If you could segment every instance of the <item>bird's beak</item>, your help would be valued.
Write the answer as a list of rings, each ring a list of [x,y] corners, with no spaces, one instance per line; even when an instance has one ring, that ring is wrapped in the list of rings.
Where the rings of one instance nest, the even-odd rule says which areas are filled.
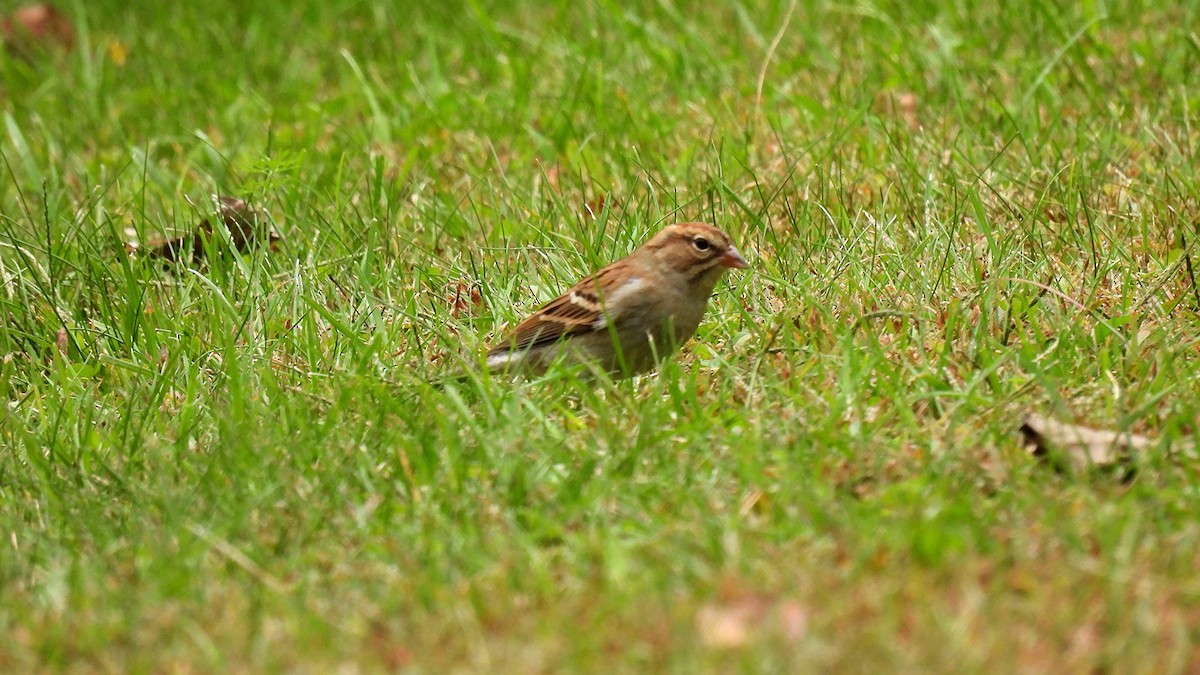
[[[731,246],[718,259],[721,265],[731,268],[744,269],[749,267],[748,263],[742,256],[735,247]]]

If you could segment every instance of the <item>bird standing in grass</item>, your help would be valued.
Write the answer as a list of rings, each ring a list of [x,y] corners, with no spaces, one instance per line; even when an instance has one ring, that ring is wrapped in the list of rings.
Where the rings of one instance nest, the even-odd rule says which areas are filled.
[[[708,224],[691,222],[668,226],[628,256],[599,270],[532,314],[487,353],[487,367],[494,371],[543,372],[559,358],[592,363],[617,377],[645,372],[673,353],[693,335],[702,318],[715,285],[727,269],[749,267],[726,233]]]

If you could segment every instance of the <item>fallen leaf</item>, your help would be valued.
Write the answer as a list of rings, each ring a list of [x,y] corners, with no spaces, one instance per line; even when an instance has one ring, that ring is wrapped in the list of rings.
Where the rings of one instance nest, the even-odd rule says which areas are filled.
[[[555,191],[559,191],[559,175],[560,171],[558,165],[554,165],[545,170],[544,173],[546,181],[549,187]]]
[[[595,199],[586,202],[584,206],[584,215],[594,220],[599,217],[606,204],[606,196],[603,195]]]
[[[483,302],[481,291],[478,286],[460,281],[456,284],[454,294],[448,298],[451,304],[451,316],[457,317],[470,311],[472,307],[478,308],[482,306]]]
[[[919,104],[919,98],[915,93],[906,91],[900,92],[880,92],[876,97],[874,104],[874,109],[877,114],[898,117],[903,120],[910,128],[915,129],[920,128],[920,121],[918,112]]]
[[[902,92],[897,97],[897,104],[901,115],[909,125],[915,128],[919,126],[919,121],[917,115],[918,99],[915,93],[909,92]]]
[[[738,513],[739,517],[745,517],[753,512],[759,505],[760,501],[764,501],[764,493],[758,489],[752,489],[742,500]]]
[[[60,47],[68,50],[73,47],[75,38],[73,25],[63,13],[48,3],[38,3],[19,7],[6,17],[0,20],[0,34],[7,49],[14,55],[28,58],[33,49],[49,47]]]
[[[376,655],[380,656],[387,671],[391,672],[403,670],[413,663],[415,656],[412,650],[401,642],[402,634],[398,634],[377,620],[372,623],[367,644]]]
[[[246,252],[265,241],[270,249],[274,250],[279,237],[270,227],[265,217],[247,205],[245,200],[221,195],[218,199],[218,220],[228,232],[230,241],[239,252]],[[200,261],[205,258],[206,252],[222,242],[223,238],[216,234],[211,217],[198,223],[193,233],[154,244],[147,248],[148,255],[172,262]]]
[[[1019,429],[1025,438],[1031,455],[1077,470],[1111,466],[1128,463],[1153,445],[1155,441],[1145,436],[1126,432],[1093,429],[1063,422],[1035,414],[1029,414]]]
[[[794,642],[803,637],[807,630],[808,614],[804,607],[795,601],[770,599],[758,594],[746,594],[742,596],[705,604],[699,609],[696,616],[696,629],[701,642],[707,646],[722,649],[740,648],[759,640],[771,638]]]

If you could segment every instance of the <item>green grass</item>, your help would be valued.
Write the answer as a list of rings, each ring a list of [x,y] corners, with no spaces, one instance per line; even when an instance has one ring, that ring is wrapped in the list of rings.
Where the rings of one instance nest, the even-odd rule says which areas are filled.
[[[89,672],[360,671],[706,671],[1185,672],[1200,668],[1200,467],[1170,451],[1195,434],[1200,413],[1200,297],[1191,272],[1199,264],[1200,4],[938,3],[541,3],[151,3],[139,8],[102,0],[64,6],[80,32],[76,51],[0,66],[0,390],[0,670]],[[722,283],[696,339],[657,373],[626,382],[581,380],[567,371],[515,383],[484,375],[436,387],[448,373],[475,369],[494,334],[593,268],[624,254],[663,224],[694,218],[727,228],[754,267]],[[1015,429],[1027,411],[1161,438],[1131,477],[1059,474],[1025,456]],[[126,253],[127,244],[183,233],[212,211],[212,193],[240,195],[262,208],[283,238],[278,247],[169,269]],[[728,619],[744,635],[714,638],[711,617]]]

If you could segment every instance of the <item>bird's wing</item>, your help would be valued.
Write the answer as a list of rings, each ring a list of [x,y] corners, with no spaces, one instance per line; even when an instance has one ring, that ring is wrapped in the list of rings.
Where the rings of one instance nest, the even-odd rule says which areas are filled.
[[[625,303],[612,302],[617,295],[629,292],[642,283],[637,277],[620,280],[615,275],[622,273],[613,266],[609,266],[579,282],[562,295],[543,306],[514,328],[504,340],[488,352],[489,356],[525,350],[549,344],[576,334],[598,331],[617,321]],[[604,298],[602,289],[611,289],[615,286],[614,290],[609,291],[610,297]]]

